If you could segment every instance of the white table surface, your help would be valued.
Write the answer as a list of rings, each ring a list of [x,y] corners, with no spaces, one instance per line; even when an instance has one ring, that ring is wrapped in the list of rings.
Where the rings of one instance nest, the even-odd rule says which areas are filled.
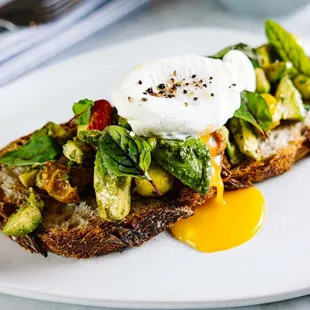
[[[105,30],[100,32],[75,46],[68,49],[55,57],[42,66],[45,66],[81,53],[113,44],[125,40],[155,32],[173,28],[195,26],[215,26],[242,29],[263,33],[263,19],[259,18],[237,16],[229,12],[220,4],[215,0],[155,0],[150,6],[121,22]],[[7,310],[97,310],[100,308],[46,302],[15,297],[0,294],[0,310]],[[301,298],[270,304],[238,308],[244,310],[310,310],[310,296],[306,296]],[[299,33],[305,31],[303,25],[294,22],[295,31]]]

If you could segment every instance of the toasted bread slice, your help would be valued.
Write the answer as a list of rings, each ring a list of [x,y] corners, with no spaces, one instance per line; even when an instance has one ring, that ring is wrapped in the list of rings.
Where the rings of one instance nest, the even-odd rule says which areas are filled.
[[[240,164],[234,167],[229,164],[227,158],[223,158],[222,173],[222,177],[225,185],[225,189],[230,190],[251,186],[255,183],[282,174],[290,169],[295,162],[305,157],[310,150],[310,112],[309,112],[304,122],[284,124],[272,130],[269,135],[268,138],[260,141],[259,148],[262,158],[260,161],[248,160],[244,161]]]
[[[194,209],[212,197],[216,194],[216,188],[212,187],[207,195],[201,195],[188,188],[183,188],[163,198],[142,198],[132,201],[131,211],[124,221],[117,223],[113,223],[102,220],[98,215],[95,198],[91,197],[86,201],[77,204],[64,204],[49,199],[45,200],[43,223],[36,231],[25,237],[11,238],[19,244],[32,252],[44,254],[51,252],[67,257],[86,258],[115,251],[119,251],[132,246],[139,246],[161,232],[165,231],[179,219],[189,217],[194,213]],[[281,174],[290,169],[294,162],[304,157],[310,151],[309,132],[306,121],[293,124],[281,126],[272,131],[267,140],[261,141],[260,146],[263,160],[259,161],[246,161],[236,167],[232,167],[223,155],[222,175],[226,189],[235,189],[250,186],[254,183]],[[16,209],[18,205],[24,202],[28,195],[27,189],[23,187],[18,178],[19,170],[0,165],[0,229],[9,217]],[[11,143],[0,152],[0,156],[7,152],[15,149],[28,141],[30,135]]]
[[[98,215],[95,197],[92,197],[78,204],[64,204],[51,199],[45,199],[45,204],[42,225],[33,233],[25,237],[11,238],[24,247],[32,252],[45,254],[51,252],[67,257],[86,258],[105,253],[122,250],[127,247],[139,246],[168,228],[181,218],[185,218],[193,214],[193,209],[215,195],[216,189],[212,187],[207,195],[201,195],[186,187],[163,198],[140,198],[132,201],[130,214],[121,223],[113,223],[102,220]],[[1,228],[7,219],[16,209],[18,205],[23,203],[27,198],[28,192],[18,180],[19,169],[0,165],[0,226]],[[11,143],[0,152],[0,156],[26,143],[30,137],[30,135]]]

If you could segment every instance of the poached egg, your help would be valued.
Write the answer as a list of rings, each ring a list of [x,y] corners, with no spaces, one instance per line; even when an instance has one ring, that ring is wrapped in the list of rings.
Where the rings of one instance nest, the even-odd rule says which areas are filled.
[[[200,136],[203,141],[209,149],[212,157],[212,173],[210,186],[216,188],[217,192],[216,197],[197,207],[195,213],[192,217],[178,221],[171,229],[171,233],[179,240],[203,252],[212,252],[229,249],[245,242],[255,235],[261,226],[264,218],[264,199],[259,190],[253,188],[224,193],[224,185],[221,176],[221,152],[213,134],[217,130],[221,128],[240,106],[240,93],[244,90],[255,91],[256,85],[255,71],[248,57],[240,51],[232,50],[226,54],[222,60],[193,55],[187,55],[153,61],[137,67],[120,81],[112,92],[111,103],[122,117],[126,118],[134,133],[140,136],[157,136],[169,139],[184,139],[189,136]]]
[[[140,136],[160,136],[166,138],[184,138],[214,131],[222,127],[240,106],[240,92],[244,90],[254,91],[256,81],[254,69],[248,57],[240,51],[234,50],[227,53],[222,60],[195,55],[187,55],[157,60],[139,66],[122,79],[112,92],[111,104],[117,108],[119,114],[126,119],[131,126],[134,133]]]

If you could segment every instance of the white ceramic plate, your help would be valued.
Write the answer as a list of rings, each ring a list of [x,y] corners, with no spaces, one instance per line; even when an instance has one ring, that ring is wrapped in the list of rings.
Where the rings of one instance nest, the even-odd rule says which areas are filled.
[[[305,159],[287,174],[263,183],[258,186],[263,192],[267,203],[267,214],[265,224],[259,233],[249,242],[232,250],[210,254],[201,253],[175,240],[167,234],[163,234],[139,248],[87,260],[67,259],[51,255],[47,258],[37,255],[31,255],[6,238],[0,236],[0,292],[34,298],[65,302],[112,307],[141,308],[191,308],[245,305],[289,298],[303,295],[310,292],[310,215],[309,184],[310,160]],[[1,105],[0,124],[0,146],[39,127],[49,120],[62,122],[70,118],[72,103],[82,98],[109,98],[111,88],[125,72],[134,66],[151,58],[186,53],[211,54],[223,47],[240,41],[255,45],[264,42],[264,38],[241,32],[206,28],[173,31],[154,35],[80,56],[34,73],[0,90]]]

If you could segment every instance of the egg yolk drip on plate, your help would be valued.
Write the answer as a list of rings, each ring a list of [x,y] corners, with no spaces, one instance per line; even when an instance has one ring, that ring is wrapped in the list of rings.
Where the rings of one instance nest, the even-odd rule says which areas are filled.
[[[171,229],[171,233],[179,240],[202,252],[213,252],[230,249],[246,242],[252,238],[258,231],[263,223],[265,212],[265,207],[264,198],[261,192],[255,188],[250,188],[226,192],[224,192],[224,185],[221,177],[220,158],[216,154],[216,150],[210,140],[209,135],[202,136],[202,140],[208,145],[212,158],[212,175],[210,185],[217,188],[217,193],[216,197],[209,200],[204,204],[196,208],[194,215],[186,219],[182,219],[175,224]]]

